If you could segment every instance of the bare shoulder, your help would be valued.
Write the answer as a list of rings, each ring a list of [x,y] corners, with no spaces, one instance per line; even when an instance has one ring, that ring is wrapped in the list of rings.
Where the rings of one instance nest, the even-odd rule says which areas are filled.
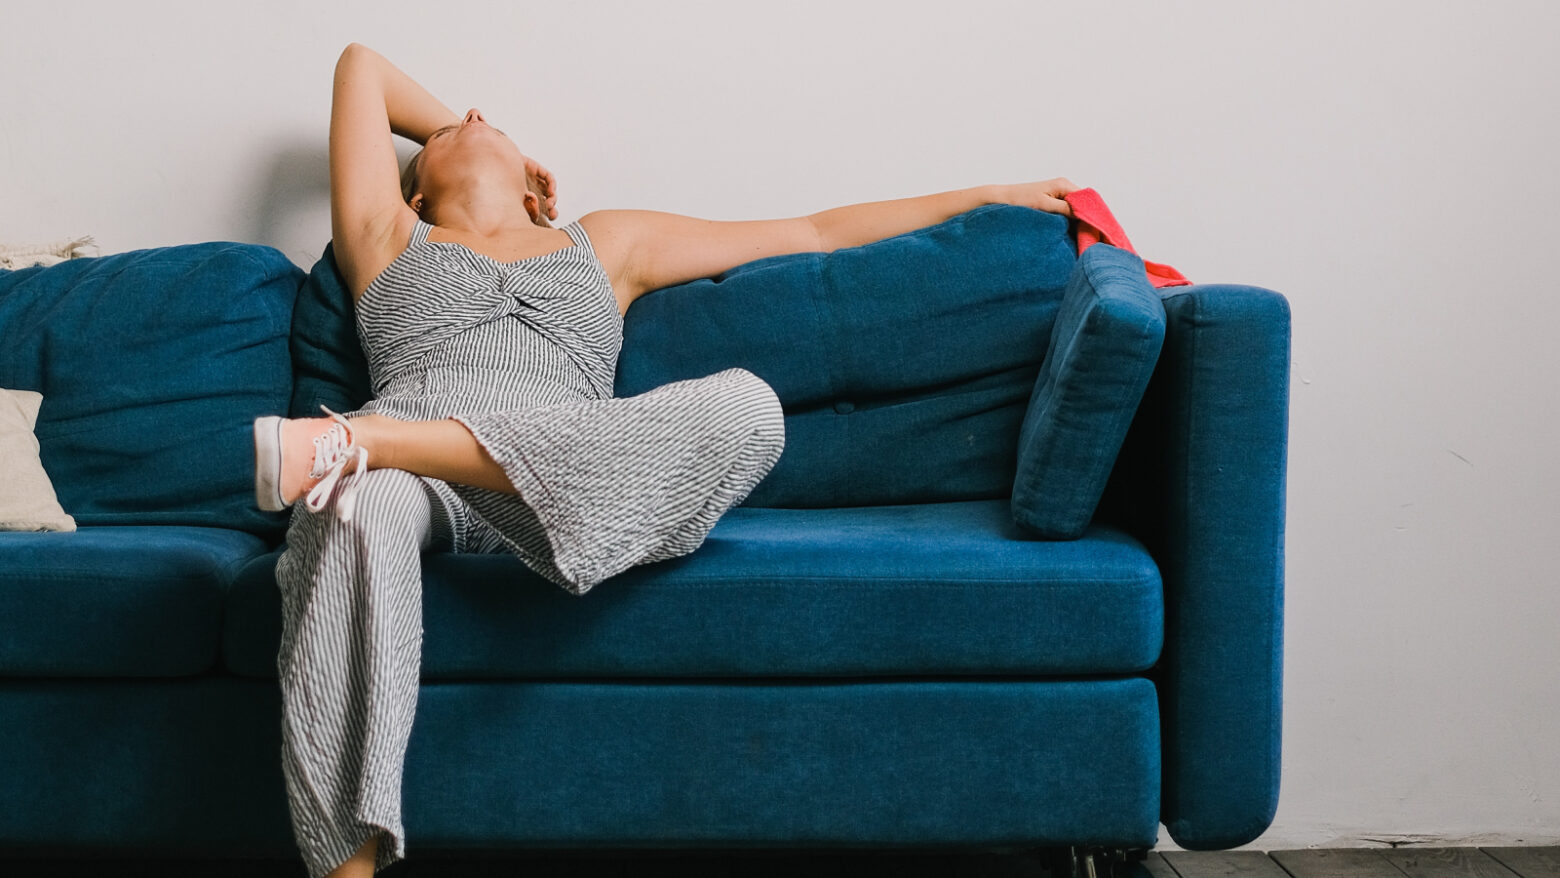
[[[407,207],[334,240],[333,245],[336,260],[355,303],[363,295],[369,285],[406,249],[417,220],[416,214]]]
[[[590,213],[579,221],[594,240],[600,227],[603,244],[600,256],[614,277],[614,284],[630,302],[643,293],[714,276],[742,264],[767,257],[824,250],[821,233],[809,216],[769,220],[717,221],[651,210],[607,210]]]
[[[577,221],[587,234],[598,259],[607,273],[619,305],[620,313],[625,313],[634,300],[646,290],[639,281],[635,255],[641,222],[634,216],[639,211],[625,210],[596,210],[581,216]]]

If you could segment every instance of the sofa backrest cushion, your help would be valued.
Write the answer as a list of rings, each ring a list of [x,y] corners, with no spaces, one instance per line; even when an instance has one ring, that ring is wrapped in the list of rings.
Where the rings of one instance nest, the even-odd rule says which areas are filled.
[[[285,530],[284,515],[263,513],[254,504],[252,421],[257,415],[285,413],[293,382],[287,347],[293,306],[303,273],[276,249],[250,244],[210,242],[75,259],[51,266],[0,273],[0,386],[39,391],[44,397],[35,430],[42,460],[63,508],[81,525],[189,524],[228,527],[271,537]]]
[[[328,243],[300,289],[293,313],[291,352],[295,381],[289,408],[290,417],[322,417],[321,404],[338,413],[350,412],[362,407],[372,396],[372,385],[367,363],[356,330],[354,304],[334,256],[333,245]]]
[[[987,205],[927,227],[858,247],[766,258],[732,268],[721,275],[646,293],[629,308],[616,378],[616,396],[636,395],[670,381],[699,377],[733,366],[745,367],[773,386],[786,412],[786,449],[774,468],[743,502],[746,506],[821,507],[1007,498],[1013,489],[1020,427],[1047,347],[1064,288],[1077,258],[1065,217],[1021,206]]]

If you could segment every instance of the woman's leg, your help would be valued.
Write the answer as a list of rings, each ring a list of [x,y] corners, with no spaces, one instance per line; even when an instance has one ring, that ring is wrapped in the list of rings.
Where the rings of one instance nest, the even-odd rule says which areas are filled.
[[[634,565],[690,553],[698,547],[725,511],[741,502],[778,462],[784,447],[784,411],[775,391],[756,374],[734,367],[702,378],[672,382],[638,395],[517,411],[459,416],[520,489],[519,496],[451,484],[473,518],[507,539],[512,550],[543,576],[580,596],[602,581]]]
[[[445,481],[513,494],[517,492],[500,466],[478,443],[466,427],[453,419],[418,421],[397,420],[375,413],[351,418],[355,441],[369,451],[369,469],[393,468]]]
[[[358,487],[358,511],[349,524],[328,509],[312,514],[302,502],[294,506],[286,547],[278,562],[275,575],[282,599],[283,631],[277,666],[283,699],[282,758],[294,832],[310,878],[361,872],[362,858],[370,850],[380,868],[404,857],[401,799],[402,771],[418,694],[422,638],[422,551],[452,545],[458,524],[432,484],[406,471],[390,469],[368,473]]]
[[[378,841],[377,837],[368,840],[352,857],[326,876],[326,878],[370,878],[374,875],[377,856]]]

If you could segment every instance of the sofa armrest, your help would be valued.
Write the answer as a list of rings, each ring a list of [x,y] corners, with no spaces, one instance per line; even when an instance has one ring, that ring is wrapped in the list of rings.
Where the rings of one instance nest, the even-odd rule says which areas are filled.
[[[1176,843],[1188,849],[1224,849],[1249,842],[1270,826],[1277,803],[1280,769],[1283,583],[1291,312],[1286,298],[1274,291],[1243,285],[1192,285],[1162,290],[1167,322],[1161,356],[1130,431],[1100,510],[1147,545],[1160,566],[1165,592],[1165,645],[1154,675],[1160,698],[1163,756],[1161,819]]]

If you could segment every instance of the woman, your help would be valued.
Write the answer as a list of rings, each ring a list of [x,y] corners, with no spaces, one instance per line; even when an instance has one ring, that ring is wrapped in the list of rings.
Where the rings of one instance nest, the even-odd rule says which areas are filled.
[[[334,253],[352,295],[376,396],[363,409],[322,418],[260,418],[255,423],[257,501],[268,510],[293,509],[286,549],[275,570],[284,608],[278,667],[283,697],[283,762],[295,834],[310,875],[369,875],[405,856],[400,801],[401,773],[418,693],[421,640],[421,552],[512,552],[534,571],[578,596],[628,567],[692,553],[724,512],[742,501],[778,460],[785,442],[781,404],[767,383],[740,367],[668,384],[633,397],[611,396],[624,315],[637,296],[770,256],[859,245],[940,222],[985,203],[1007,202],[1068,215],[1069,180],[981,187],[769,221],[715,222],[653,211],[598,210],[555,230],[557,181],[474,108],[460,118],[379,54],[352,43],[336,64],[329,146]],[[425,144],[399,181],[392,132]]]

